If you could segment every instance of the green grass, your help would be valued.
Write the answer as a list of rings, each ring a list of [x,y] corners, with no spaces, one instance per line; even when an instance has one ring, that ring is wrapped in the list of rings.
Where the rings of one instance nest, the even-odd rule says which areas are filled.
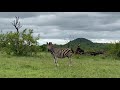
[[[67,58],[63,59],[59,59],[59,67],[55,67],[52,56],[48,53],[42,53],[38,56],[40,57],[25,57],[9,56],[4,54],[0,54],[0,78],[120,78],[120,60],[115,60],[111,58],[100,56],[79,56],[81,57],[75,56],[72,58],[73,66],[71,67],[68,66],[68,60]]]

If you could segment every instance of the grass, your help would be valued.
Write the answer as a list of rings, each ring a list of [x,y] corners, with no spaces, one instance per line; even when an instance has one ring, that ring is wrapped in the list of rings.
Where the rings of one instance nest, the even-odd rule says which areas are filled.
[[[67,58],[63,59],[59,59],[59,67],[55,67],[52,56],[48,53],[42,53],[38,56],[40,57],[25,57],[9,56],[4,54],[0,54],[0,78],[120,78],[120,60],[115,60],[111,58],[100,56],[75,56],[72,58],[73,66],[71,67],[68,66],[68,60]]]

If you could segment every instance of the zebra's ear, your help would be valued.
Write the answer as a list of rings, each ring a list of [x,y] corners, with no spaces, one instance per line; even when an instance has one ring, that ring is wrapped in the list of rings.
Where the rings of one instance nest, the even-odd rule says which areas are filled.
[[[46,42],[47,44],[48,46],[48,42]]]
[[[49,45],[52,45],[52,42],[49,42]]]

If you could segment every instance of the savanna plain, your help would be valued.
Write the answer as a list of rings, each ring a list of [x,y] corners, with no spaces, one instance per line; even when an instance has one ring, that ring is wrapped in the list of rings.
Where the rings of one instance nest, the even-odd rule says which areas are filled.
[[[72,58],[72,64],[71,68],[68,64],[69,64],[69,62],[67,58],[62,59],[58,59],[59,66],[57,68],[55,65],[53,61],[53,58],[50,53],[46,52],[44,52],[37,54],[37,56],[30,57],[20,56],[13,56],[7,55],[5,54],[0,52],[0,78],[120,78],[120,60],[116,60],[110,57],[106,57],[101,55],[95,56],[78,55],[74,55]]]

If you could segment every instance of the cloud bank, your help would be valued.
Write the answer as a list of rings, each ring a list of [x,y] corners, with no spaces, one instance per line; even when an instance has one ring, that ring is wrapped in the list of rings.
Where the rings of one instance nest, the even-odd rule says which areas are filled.
[[[67,39],[71,40],[77,38],[86,38],[91,40],[94,42],[103,42],[101,43],[113,41],[120,40],[120,12],[0,12],[0,29],[5,33],[11,31],[16,31],[14,27],[13,27],[11,23],[15,18],[15,16],[19,16],[20,17],[20,21],[22,25],[21,31],[22,30],[26,28],[29,28],[34,30],[34,34],[32,35],[37,36],[39,33],[42,39],[38,40],[40,41],[38,42],[43,44],[47,42],[45,41],[51,41],[58,44],[63,44],[67,42],[66,39],[69,40]]]

